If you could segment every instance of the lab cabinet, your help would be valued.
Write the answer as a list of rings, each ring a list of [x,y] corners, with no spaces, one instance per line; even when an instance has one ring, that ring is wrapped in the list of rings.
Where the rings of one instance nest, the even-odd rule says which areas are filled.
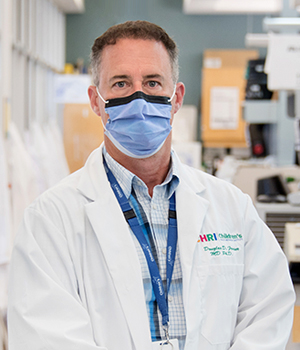
[[[269,124],[268,138],[264,141],[268,144],[269,153],[274,157],[275,165],[282,166],[294,164],[295,158],[295,129],[294,118],[288,117],[288,92],[283,90],[278,92],[278,100],[249,100],[243,101],[243,118],[245,122],[253,124]]]
[[[244,120],[248,123],[256,124],[260,124],[277,123],[277,112],[278,102],[274,100],[255,100],[249,101],[251,100],[247,100],[243,102],[243,116]]]
[[[284,246],[284,242],[285,228],[286,223],[293,223],[300,222],[300,206],[293,206],[288,203],[279,204],[277,203],[262,203],[256,202],[255,205],[258,213],[260,217],[269,227],[274,234],[283,250]]]

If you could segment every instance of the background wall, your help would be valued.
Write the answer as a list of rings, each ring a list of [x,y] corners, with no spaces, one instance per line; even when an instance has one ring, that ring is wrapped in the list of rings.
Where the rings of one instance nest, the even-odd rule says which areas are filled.
[[[186,84],[186,90],[185,103],[199,106],[201,90],[201,78],[202,56],[204,50],[210,48],[244,48],[244,40],[246,32],[258,33],[262,32],[262,22],[264,15],[185,15],[182,11],[182,0],[85,0],[86,13],[75,15],[67,15],[67,49],[66,58],[68,63],[75,63],[79,57],[84,59],[88,65],[90,50],[95,38],[102,34],[108,27],[129,20],[147,20],[162,26],[177,43],[180,51],[180,80]],[[264,50],[260,54],[265,55]]]

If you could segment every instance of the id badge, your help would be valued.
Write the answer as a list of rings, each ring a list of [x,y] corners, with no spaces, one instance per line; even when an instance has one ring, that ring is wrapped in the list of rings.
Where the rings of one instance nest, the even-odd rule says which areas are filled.
[[[179,346],[178,339],[171,339],[168,341],[164,340],[153,342],[152,343],[152,350],[179,350]]]

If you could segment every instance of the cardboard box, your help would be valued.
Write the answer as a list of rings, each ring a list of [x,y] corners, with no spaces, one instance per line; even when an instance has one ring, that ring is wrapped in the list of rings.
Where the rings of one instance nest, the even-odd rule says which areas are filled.
[[[89,104],[77,104],[65,104],[64,111],[64,143],[67,161],[71,172],[75,171],[82,167],[87,159],[91,152],[101,144],[103,140],[103,128],[101,120],[92,110]]]
[[[294,309],[294,319],[292,332],[292,336],[293,342],[298,343],[300,343],[300,306],[295,306]]]
[[[245,97],[245,93],[246,81],[245,76],[248,60],[258,58],[259,54],[256,50],[205,50],[204,55],[202,77],[201,126],[202,140],[205,147],[224,147],[228,148],[235,147],[247,147],[245,132],[246,130],[246,124],[242,117],[242,102]]]

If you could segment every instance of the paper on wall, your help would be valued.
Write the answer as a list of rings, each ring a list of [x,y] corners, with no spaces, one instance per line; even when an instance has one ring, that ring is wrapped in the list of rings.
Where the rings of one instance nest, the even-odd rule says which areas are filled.
[[[55,103],[89,103],[89,99],[87,91],[89,86],[91,85],[91,77],[86,74],[79,75],[65,74],[57,74],[55,77]]]
[[[239,113],[239,87],[212,87],[210,91],[210,129],[238,129]]]
[[[264,71],[268,74],[267,85],[269,90],[300,90],[300,34],[269,34],[268,49],[265,67]]]
[[[201,169],[201,143],[199,142],[174,142],[173,140],[172,147],[176,152],[181,162],[189,166],[199,169]]]
[[[205,57],[203,64],[204,68],[219,69],[222,67],[222,59],[219,57],[207,57],[206,59]]]
[[[196,141],[197,137],[197,107],[193,105],[183,105],[175,115],[172,127],[172,137],[173,141],[191,142]]]

